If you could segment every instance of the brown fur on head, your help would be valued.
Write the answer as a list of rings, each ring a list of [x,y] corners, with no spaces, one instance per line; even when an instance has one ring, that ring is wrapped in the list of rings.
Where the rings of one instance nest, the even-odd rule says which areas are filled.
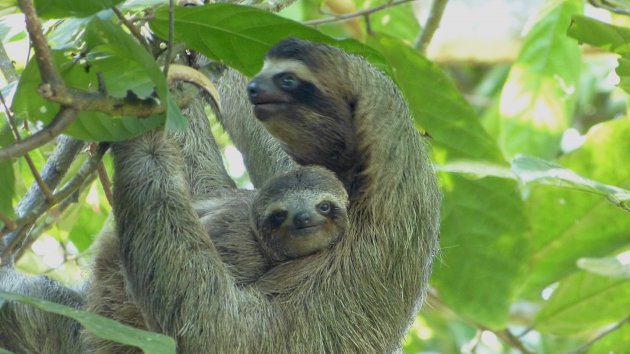
[[[326,248],[338,242],[348,227],[347,202],[347,194],[342,184],[331,171],[318,166],[302,167],[271,179],[260,189],[251,209],[251,220],[257,237],[263,248],[273,261],[281,261],[306,256]]]
[[[301,165],[315,164],[322,165],[336,172],[341,179],[359,169],[362,162],[358,153],[356,131],[353,120],[354,108],[354,99],[345,94],[348,83],[329,69],[338,67],[337,57],[331,55],[328,46],[292,39],[280,43],[268,53],[262,70],[249,84],[247,89],[250,101],[254,106],[254,114],[271,134],[283,143],[287,152]]]

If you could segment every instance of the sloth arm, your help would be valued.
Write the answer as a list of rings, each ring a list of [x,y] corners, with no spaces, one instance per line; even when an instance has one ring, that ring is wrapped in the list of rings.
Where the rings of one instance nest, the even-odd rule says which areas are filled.
[[[114,184],[114,208],[121,246],[121,255],[130,294],[141,310],[149,328],[177,338],[181,353],[229,351],[239,345],[232,342],[243,333],[252,341],[258,342],[261,329],[268,330],[270,318],[262,314],[269,313],[269,302],[255,292],[238,289],[201,224],[191,202],[184,172],[184,161],[177,147],[159,131],[153,131],[133,140],[112,145],[116,173]],[[221,338],[222,348],[212,346],[216,338]]]
[[[247,98],[246,87],[249,79],[232,69],[227,69],[218,82],[222,111],[220,119],[222,125],[232,139],[235,145],[243,155],[244,161],[253,185],[257,188],[263,185],[266,180],[278,174],[290,171],[295,168],[295,163],[282,149],[280,145],[264,128],[253,115],[252,106]]]

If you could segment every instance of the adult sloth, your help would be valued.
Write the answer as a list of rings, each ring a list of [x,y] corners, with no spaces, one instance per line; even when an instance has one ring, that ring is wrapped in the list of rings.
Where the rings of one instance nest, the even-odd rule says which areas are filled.
[[[194,210],[189,196],[182,159],[172,145],[152,134],[113,146],[116,175],[114,185],[114,207],[124,272],[131,297],[139,307],[149,328],[173,336],[181,353],[241,352],[298,353],[392,352],[397,349],[426,292],[432,257],[437,247],[439,196],[435,176],[423,142],[413,127],[409,111],[401,94],[391,80],[361,58],[326,45],[291,39],[279,43],[269,52],[264,68],[248,87],[255,113],[269,132],[281,141],[286,152],[300,164],[321,164],[334,171],[348,188],[350,203],[348,209],[350,225],[346,236],[332,248],[273,268],[251,287],[238,287],[222,262]],[[229,127],[258,125],[255,121],[229,122],[244,117],[232,116],[224,122],[233,135],[244,134]],[[247,157],[258,145],[242,141],[236,140]],[[229,114],[231,97],[226,95],[224,109]],[[255,175],[258,164],[251,160],[248,167]]]

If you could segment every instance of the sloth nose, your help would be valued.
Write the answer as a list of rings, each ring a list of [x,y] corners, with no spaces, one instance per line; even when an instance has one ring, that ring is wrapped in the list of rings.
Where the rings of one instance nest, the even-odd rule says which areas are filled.
[[[295,227],[300,228],[302,228],[312,226],[312,221],[308,212],[299,212],[294,216],[293,220]]]
[[[259,94],[261,90],[260,84],[259,84],[255,81],[251,81],[247,86],[247,92],[250,99],[255,99]]]

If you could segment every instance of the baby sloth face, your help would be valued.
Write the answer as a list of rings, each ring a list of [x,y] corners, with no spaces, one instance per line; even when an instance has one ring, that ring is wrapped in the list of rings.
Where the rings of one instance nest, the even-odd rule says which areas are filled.
[[[315,166],[306,166],[273,178],[261,188],[252,208],[252,220],[257,237],[263,249],[273,261],[282,261],[306,256],[330,247],[339,241],[345,233],[348,227],[347,204],[348,199],[344,187],[331,171]]]

